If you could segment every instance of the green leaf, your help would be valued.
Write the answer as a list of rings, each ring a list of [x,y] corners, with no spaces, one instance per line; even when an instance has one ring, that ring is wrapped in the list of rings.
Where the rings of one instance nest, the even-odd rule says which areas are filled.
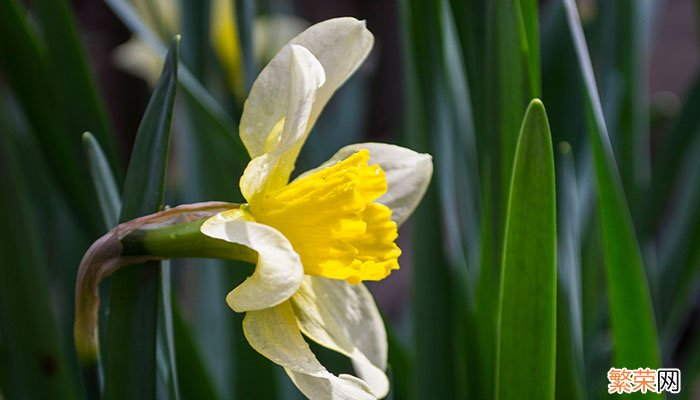
[[[50,264],[41,250],[40,231],[46,228],[47,221],[37,220],[30,207],[28,181],[24,166],[19,163],[17,146],[10,134],[12,128],[0,119],[0,183],[4,189],[0,194],[0,260],[0,336],[2,340],[2,367],[8,367],[8,375],[2,378],[2,392],[9,398],[44,399],[76,399],[81,396],[76,365],[63,346],[67,342],[62,336],[55,320],[53,300],[48,280]]]
[[[414,324],[414,348],[416,360],[413,370],[414,374],[413,382],[416,399],[444,399],[455,398],[455,359],[461,355],[454,354],[452,320],[453,322],[453,311],[450,275],[447,261],[442,253],[442,235],[439,224],[434,220],[439,211],[436,186],[432,184],[413,218],[415,226],[423,227],[414,236],[413,290],[412,305]],[[430,321],[430,329],[426,329],[422,321]]]
[[[658,279],[658,293],[671,293],[674,295],[659,296],[657,307],[659,313],[665,350],[670,350],[677,345],[682,333],[683,323],[691,317],[693,305],[700,283],[700,137],[695,135],[695,142],[689,148],[680,173],[679,188],[673,203],[673,209],[667,219],[668,235],[661,243]]]
[[[539,100],[533,100],[527,110],[522,126],[515,156],[506,224],[501,279],[497,360],[496,399],[553,399],[555,386],[556,304],[556,207],[553,152],[550,133],[545,108]]]
[[[110,311],[104,356],[105,376],[105,399],[140,398],[155,398],[155,367],[159,263],[151,262],[146,264],[123,269],[113,276],[110,297]],[[158,211],[162,207],[170,134],[170,128],[177,83],[177,48],[178,36],[169,50],[161,77],[158,81],[140,124],[127,174],[122,202],[120,221],[125,221]]]
[[[163,360],[164,368],[158,368],[159,374],[164,382],[164,389],[163,398],[176,400],[180,400],[180,396],[175,347],[172,295],[172,286],[171,269],[170,260],[162,261],[160,274],[158,314],[160,315],[158,330],[158,358]],[[186,371],[189,372],[189,367]]]
[[[679,183],[677,179],[680,175],[682,163],[692,146],[692,141],[700,130],[700,115],[697,111],[700,107],[700,73],[695,78],[694,82],[683,102],[683,107],[677,119],[670,130],[664,137],[658,148],[658,155],[654,163],[648,194],[649,198],[645,203],[646,208],[641,220],[640,232],[648,233],[655,228],[662,218],[670,196],[673,192],[673,186]]]
[[[208,0],[180,0],[182,23],[182,30],[183,38],[181,46],[181,60],[189,69],[196,78],[200,80],[204,77],[207,65],[208,58],[210,31],[210,24],[211,2]]]
[[[585,39],[575,3],[571,0],[566,0],[565,4],[569,27],[578,58],[580,71],[584,83],[586,106],[588,116],[590,140],[593,151],[601,230],[608,283],[609,305],[615,356],[614,365],[619,368],[637,368],[641,366],[651,368],[658,368],[660,364],[660,356],[654,315],[647,281],[640,251],[625,198],[606,127]]]
[[[420,226],[422,230],[414,236],[412,305],[415,360],[413,371],[412,391],[417,399],[430,398],[457,398],[457,359],[453,344],[455,339],[452,282],[452,268],[464,268],[464,255],[456,251],[454,242],[446,246],[447,239],[443,230],[440,218],[449,217],[442,214],[440,194],[452,178],[449,170],[443,170],[446,164],[438,164],[431,185],[413,219],[415,226]],[[434,45],[440,40],[443,31],[442,18],[443,12],[440,2],[408,1],[401,4],[402,27],[405,33],[405,57],[408,110],[405,125],[409,147],[418,151],[431,152],[438,160],[438,153],[449,138],[449,125],[452,121],[446,94],[447,87],[444,81],[444,65],[440,46]],[[431,329],[424,329],[420,321],[431,321]],[[434,136],[430,135],[436,127],[443,131]]]
[[[177,304],[173,308],[173,326],[176,352],[177,369],[185,372],[180,374],[178,383],[182,394],[182,398],[187,400],[208,399],[215,400],[220,398],[211,381],[190,330],[183,318]]]
[[[236,23],[240,40],[241,50],[241,56],[243,67],[243,72],[245,85],[245,93],[248,93],[257,75],[257,68],[254,55],[254,48],[253,25],[255,18],[255,8],[256,2],[252,0],[239,0],[235,2],[236,10]]]
[[[499,201],[501,205],[499,213],[501,219],[505,216],[514,157],[522,115],[530,99],[539,96],[539,72],[532,69],[539,66],[539,54],[534,53],[538,48],[537,39],[532,45],[529,43],[530,37],[537,38],[536,17],[536,4],[520,8],[520,1],[496,1],[494,7],[495,41],[497,45],[495,57],[495,67],[499,73],[493,83],[496,87],[496,97],[492,112],[496,119],[498,135],[494,135],[495,144],[493,152],[499,151],[499,163],[494,171],[498,173],[498,181],[500,185]],[[527,12],[528,26],[525,25],[523,10]],[[502,223],[498,227],[499,238],[502,231]],[[530,0],[524,0],[526,5]],[[500,238],[497,243],[501,243]]]
[[[557,398],[584,399],[586,393],[584,366],[583,337],[581,256],[582,236],[579,209],[580,200],[571,146],[568,142],[561,142],[558,147],[559,151],[557,175],[558,213],[557,219],[558,223],[557,260],[558,265],[557,316],[557,367],[556,380]]]
[[[650,178],[649,120],[647,100],[649,96],[647,87],[650,46],[650,26],[654,26],[653,13],[653,3],[629,0],[602,3],[599,11],[600,29],[599,51],[601,62],[600,77],[602,83],[603,103],[607,111],[606,115],[612,143],[619,166],[621,181],[633,215],[637,217],[637,206],[640,202],[640,195],[646,196],[646,189]]]
[[[92,71],[87,62],[85,52],[69,2],[65,0],[56,0],[52,1],[40,1],[31,3],[36,12],[37,19],[41,27],[46,46],[47,54],[51,67],[52,78],[56,85],[62,112],[66,117],[68,124],[68,130],[76,142],[80,133],[89,130],[95,133],[106,151],[107,159],[111,167],[117,174],[121,173],[117,160],[117,155],[111,128],[102,99],[98,94]]]
[[[575,326],[570,314],[570,308],[563,306],[567,304],[565,292],[560,284],[557,292],[558,302],[557,312],[556,353],[556,393],[555,398],[559,399],[576,400],[582,400],[587,398],[584,394],[584,382],[581,378],[581,372],[583,366],[575,340],[576,334],[574,330]]]
[[[105,225],[109,229],[117,225],[121,203],[119,192],[115,179],[100,145],[95,137],[89,132],[83,133],[83,142],[89,166],[90,173],[96,190]]]
[[[520,9],[515,10],[517,15],[520,32],[521,42],[521,52],[523,55],[528,77],[529,90],[530,95],[534,97],[541,96],[540,58],[539,41],[538,1],[534,0],[515,0],[519,3]]]
[[[86,222],[79,227],[88,229],[93,235],[102,232],[102,226],[98,208],[93,207],[97,198],[85,183],[89,181],[88,173],[80,162],[82,151],[79,136],[82,130],[71,135],[66,118],[60,111],[59,97],[52,74],[46,47],[38,39],[21,7],[16,0],[1,0],[0,5],[0,36],[11,39],[0,41],[0,69],[14,92],[28,120],[53,175],[67,200],[67,204],[78,220]]]
[[[414,399],[411,395],[411,386],[410,381],[412,374],[413,363],[409,352],[405,345],[399,339],[396,332],[388,320],[384,319],[387,333],[388,347],[388,374],[390,378],[390,393],[387,398],[399,400],[405,400]]]

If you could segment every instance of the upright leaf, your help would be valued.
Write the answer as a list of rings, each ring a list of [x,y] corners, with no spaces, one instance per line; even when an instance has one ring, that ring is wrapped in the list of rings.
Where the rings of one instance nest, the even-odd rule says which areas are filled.
[[[565,0],[568,22],[585,89],[585,102],[589,125],[589,136],[593,151],[601,230],[608,283],[609,305],[615,356],[614,365],[619,368],[636,368],[640,367],[657,368],[660,364],[660,356],[654,315],[649,290],[640,252],[609,139],[586,42],[580,22],[575,2],[571,0]]]
[[[447,250],[440,221],[441,213],[440,201],[441,173],[437,171],[421,205],[414,216],[414,223],[422,229],[414,235],[413,306],[415,364],[413,370],[413,390],[416,399],[431,398],[456,398],[456,359],[460,356],[454,353],[454,316],[451,267],[456,267],[452,262],[463,256]],[[405,34],[406,80],[408,91],[408,111],[405,123],[408,141],[411,148],[432,153],[440,147],[437,135],[431,135],[436,124],[440,124],[439,129],[446,129],[445,124],[451,117],[447,108],[446,90],[440,48],[434,43],[441,38],[441,13],[440,2],[409,1],[402,2],[402,22]],[[431,329],[424,329],[420,321],[432,321]]]
[[[555,381],[556,311],[556,206],[553,153],[550,133],[545,108],[539,100],[533,100],[527,110],[522,126],[515,156],[506,224],[501,277],[500,306],[498,322],[498,338],[496,392],[496,399],[554,399]]]
[[[77,369],[63,346],[65,342],[56,323],[48,278],[48,262],[40,248],[40,229],[46,229],[46,221],[38,221],[31,212],[25,171],[17,157],[18,150],[10,134],[10,128],[0,120],[0,184],[5,189],[0,192],[0,271],[0,336],[2,340],[2,367],[8,367],[8,375],[1,380],[3,394],[11,398],[42,399],[77,399],[81,395],[78,385]]]
[[[500,182],[500,218],[504,217],[508,199],[508,192],[521,119],[529,100],[540,95],[541,89],[533,85],[539,85],[539,71],[533,70],[539,66],[538,41],[530,45],[529,40],[537,39],[537,30],[536,5],[530,4],[531,0],[523,0],[523,8],[519,0],[501,0],[495,2],[494,27],[497,46],[495,63],[498,73],[492,84],[496,86],[496,101],[493,105],[493,115],[498,117],[495,123],[499,125],[493,133],[499,153],[499,162],[494,170],[498,172],[498,182]],[[501,223],[497,232],[502,233],[503,226]],[[527,15],[527,26],[523,16]]]
[[[602,2],[599,10],[600,30],[598,37],[601,69],[599,74],[608,127],[612,135],[611,140],[618,163],[623,188],[635,218],[641,194],[645,194],[650,174],[649,125],[647,88],[650,40],[650,27],[654,25],[653,21],[655,2],[648,1],[621,0],[612,2]]]
[[[89,168],[96,191],[106,228],[109,229],[117,225],[121,203],[118,187],[105,155],[100,145],[95,137],[91,133],[87,132],[83,134],[83,142],[88,160]]]
[[[118,167],[116,150],[111,127],[102,99],[98,93],[92,72],[87,62],[85,53],[71,8],[70,2],[65,0],[32,2],[46,44],[47,54],[51,67],[52,77],[57,86],[62,113],[66,116],[72,139],[77,143],[80,133],[89,130],[93,132],[99,139],[106,152],[106,157],[113,171],[117,173],[118,178],[121,171]]]
[[[656,305],[659,313],[662,338],[666,350],[675,347],[681,339],[683,323],[692,318],[692,304],[695,302],[700,284],[700,137],[696,136],[695,141],[686,151],[688,153],[684,161],[678,189],[674,197],[673,210],[669,213],[666,224],[670,227],[667,237],[659,244],[660,252],[659,272],[657,276],[658,293],[671,295],[660,297]]]
[[[85,183],[90,180],[85,167],[80,163],[82,151],[79,136],[83,131],[76,131],[72,137],[65,115],[60,112],[59,97],[52,74],[46,47],[39,39],[21,5],[15,0],[1,0],[0,5],[0,36],[13,39],[0,41],[0,71],[8,82],[24,112],[36,137],[52,173],[64,195],[71,210],[81,220],[86,222],[80,228],[88,228],[89,233],[97,234],[103,231],[98,208],[93,207],[97,200],[94,194]]]
[[[144,265],[127,268],[113,275],[110,298],[110,311],[105,350],[105,399],[133,398],[138,399],[151,399],[155,397],[155,385],[156,337],[159,263],[153,262]],[[170,134],[171,119],[177,84],[177,48],[178,36],[169,50],[163,71],[146,109],[138,131],[125,183],[120,220],[124,221],[157,211],[162,207]]]
[[[640,232],[647,233],[654,229],[661,219],[668,203],[669,197],[673,192],[674,185],[678,183],[677,177],[682,176],[681,171],[682,163],[693,148],[692,141],[700,130],[700,115],[697,111],[700,107],[700,74],[697,74],[693,83],[683,101],[683,107],[678,117],[670,130],[664,137],[658,148],[658,154],[653,166],[650,186],[644,212],[641,216]]]
[[[236,8],[236,23],[240,40],[243,71],[245,86],[245,93],[247,93],[252,85],[257,75],[257,69],[254,54],[254,48],[253,25],[255,18],[255,8],[256,2],[252,0],[239,0],[235,2]]]
[[[179,374],[178,384],[183,398],[188,400],[205,399],[215,400],[220,398],[213,385],[210,378],[206,372],[206,369],[200,354],[193,339],[191,331],[182,317],[178,307],[173,307],[173,328],[176,350],[177,348],[176,365],[177,369],[185,372]]]
[[[164,383],[163,394],[165,398],[173,400],[180,400],[180,395],[177,364],[176,359],[174,331],[172,292],[172,281],[170,260],[162,261],[160,274],[159,291],[160,292],[158,305],[160,318],[159,320],[157,350],[158,358],[163,360],[163,368],[160,368],[159,362],[159,375]]]

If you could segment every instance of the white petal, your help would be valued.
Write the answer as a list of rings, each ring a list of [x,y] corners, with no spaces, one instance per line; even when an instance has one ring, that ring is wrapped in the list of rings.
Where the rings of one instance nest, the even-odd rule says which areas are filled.
[[[303,141],[323,108],[337,88],[348,79],[365,59],[373,44],[373,35],[365,28],[365,23],[349,17],[327,20],[312,26],[290,41],[290,44],[300,45],[309,50],[321,64],[326,76],[326,83],[318,92],[310,114],[306,132],[298,140]],[[262,71],[256,80],[244,105],[240,126],[240,135],[252,158],[259,156],[266,152],[266,146],[268,135],[280,119],[290,116],[287,100],[289,95],[291,82],[289,69],[290,47],[286,45]]]
[[[305,276],[301,286],[291,299],[299,326],[306,336],[323,346],[350,357],[357,373],[370,387],[373,394],[379,398],[385,397],[389,389],[389,382],[385,372],[387,361],[387,341],[385,327],[373,298],[363,284],[352,285],[344,281],[328,279],[321,277]]]
[[[394,145],[381,143],[359,143],[346,146],[341,149],[327,161],[317,168],[306,172],[299,177],[300,178],[326,167],[346,158],[360,149],[367,149],[370,153],[369,164],[377,164],[385,171],[389,191],[376,201],[392,209],[392,218],[399,226],[407,220],[418,205],[425,193],[430,182],[433,170],[432,157],[428,154],[422,154],[406,148]]]
[[[272,307],[285,301],[297,290],[301,283],[303,276],[303,268],[300,258],[284,235],[272,227],[254,222],[247,218],[241,210],[231,210],[217,215],[207,220],[199,230],[207,236],[243,245],[254,250],[258,253],[258,260],[254,273],[227,295],[226,301],[234,311],[241,312]]]
[[[246,337],[251,346],[262,355],[279,365],[283,366],[294,382],[305,395],[312,399],[345,399],[349,400],[362,399],[375,399],[366,390],[364,383],[358,379],[345,376],[336,376],[327,371],[319,362],[303,338],[299,330],[293,310],[289,302],[285,302],[275,307],[246,313],[243,323],[243,330]]]
[[[307,398],[314,400],[376,400],[377,397],[369,393],[370,389],[362,380],[350,375],[341,374],[336,379],[330,380],[300,373],[285,369],[292,381]]]
[[[265,152],[255,157],[247,167],[241,179],[241,191],[245,198],[250,202],[254,196],[267,190],[283,186],[287,183],[307,131],[307,125],[317,91],[324,83],[325,75],[320,63],[306,48],[298,45],[288,45],[284,51],[289,52],[288,65],[287,97],[286,114],[271,127],[270,134],[266,139]],[[283,121],[283,126],[280,131],[279,121]],[[276,83],[281,85],[281,80]]]

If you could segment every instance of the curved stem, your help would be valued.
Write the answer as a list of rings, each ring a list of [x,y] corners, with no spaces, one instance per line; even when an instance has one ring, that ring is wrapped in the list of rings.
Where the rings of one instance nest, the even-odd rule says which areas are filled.
[[[95,242],[87,251],[80,264],[76,284],[74,334],[76,349],[81,362],[85,365],[94,364],[98,358],[99,348],[97,329],[97,323],[99,303],[99,286],[103,279],[109,276],[124,266],[156,260],[196,257],[203,258],[219,258],[257,263],[257,253],[246,247],[206,236],[200,230],[201,225],[209,218],[220,212],[240,207],[239,203],[207,202],[183,205],[129,221],[117,226]]]

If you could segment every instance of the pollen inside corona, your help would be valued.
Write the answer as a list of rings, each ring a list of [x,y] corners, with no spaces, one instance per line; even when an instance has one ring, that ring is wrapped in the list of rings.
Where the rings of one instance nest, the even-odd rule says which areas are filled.
[[[296,180],[284,187],[267,193],[248,206],[247,210],[256,221],[274,227],[285,235],[301,258],[306,274],[344,280],[354,284],[364,280],[381,280],[399,267],[398,260],[401,251],[394,242],[397,237],[397,226],[391,219],[391,210],[385,206],[374,202],[388,190],[384,171],[377,165],[368,165],[369,155],[368,150],[361,150],[333,165]]]

